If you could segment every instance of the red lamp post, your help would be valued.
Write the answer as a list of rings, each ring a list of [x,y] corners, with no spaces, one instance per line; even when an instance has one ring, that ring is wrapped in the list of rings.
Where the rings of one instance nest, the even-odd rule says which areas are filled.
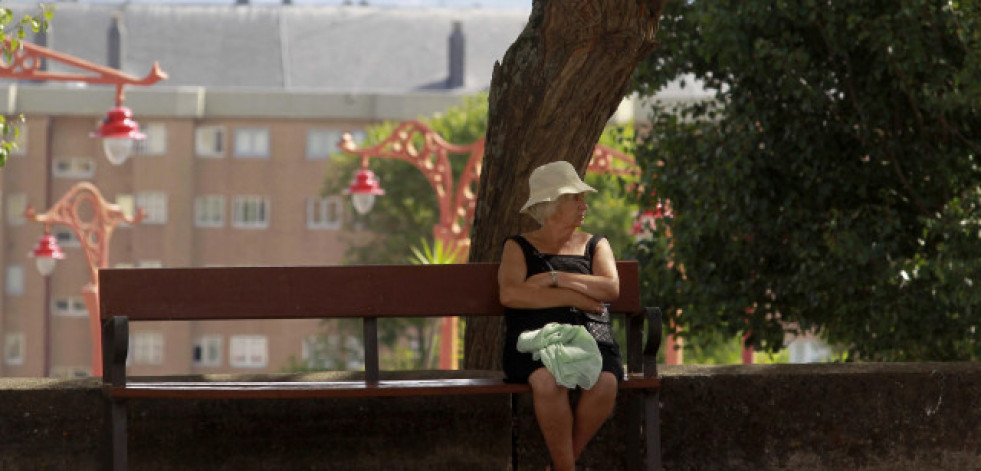
[[[105,154],[111,164],[120,165],[132,154],[134,141],[145,139],[145,134],[141,133],[130,109],[124,106],[124,86],[129,85],[150,86],[169,76],[155,62],[147,76],[140,78],[38,45],[21,41],[16,49],[8,39],[3,45],[3,50],[10,53],[8,60],[0,62],[0,77],[19,80],[77,82],[114,85],[116,90],[114,107],[108,111],[101,125],[89,136],[102,139]],[[94,185],[84,182],[76,185],[45,213],[37,215],[30,205],[24,213],[27,218],[45,224],[45,230],[37,247],[31,253],[41,274],[49,280],[57,261],[66,257],[49,231],[52,224],[67,224],[75,233],[83,247],[89,265],[90,283],[82,289],[89,315],[92,344],[92,371],[94,376],[101,376],[101,329],[99,324],[98,281],[97,270],[107,266],[109,241],[114,228],[121,222],[136,223],[143,218],[142,210],[134,217],[126,217],[117,205],[108,203]],[[85,73],[49,72],[41,67],[45,61],[56,61],[80,70]],[[45,374],[48,374],[50,333],[48,314],[45,309]]]
[[[372,171],[367,168],[370,158],[387,158],[403,160],[413,165],[424,174],[436,194],[439,210],[439,221],[433,228],[434,240],[439,241],[452,253],[457,253],[460,261],[465,258],[470,246],[469,229],[472,223],[476,200],[475,184],[479,181],[480,163],[483,157],[484,145],[483,139],[466,146],[449,144],[437,133],[423,123],[416,121],[408,121],[399,125],[390,136],[380,143],[370,148],[358,149],[349,134],[344,135],[339,145],[342,150],[361,157],[361,168],[356,174],[346,193],[352,195],[352,202],[359,213],[365,214],[372,208],[375,197],[384,194],[379,182]],[[457,318],[447,317],[442,320],[439,365],[440,369],[457,369],[456,349],[458,330]],[[454,185],[452,169],[449,159],[450,153],[470,155],[459,181]],[[416,148],[416,142],[422,142],[421,147]]]
[[[43,224],[46,230],[37,247],[30,255],[34,258],[42,275],[48,276],[52,273],[57,260],[66,257],[58,246],[55,237],[50,234],[50,226],[55,223],[70,226],[81,244],[89,266],[90,282],[81,289],[89,315],[90,332],[92,341],[92,368],[93,376],[102,376],[101,347],[101,334],[98,293],[98,269],[108,266],[108,251],[112,233],[118,224],[124,222],[132,224],[138,223],[144,216],[142,209],[133,217],[126,216],[118,205],[107,202],[97,188],[92,183],[82,182],[75,185],[51,208],[43,214],[37,214],[32,206],[28,206],[24,214],[26,218]]]
[[[383,195],[384,191],[368,164],[370,158],[387,158],[403,160],[412,164],[425,175],[436,195],[439,208],[439,222],[433,227],[434,239],[441,242],[450,252],[458,254],[458,262],[465,259],[470,247],[469,231],[473,221],[477,194],[475,186],[479,181],[485,141],[484,137],[468,145],[449,144],[437,133],[420,121],[407,121],[400,124],[389,137],[373,147],[358,149],[349,134],[344,135],[338,146],[344,151],[361,157],[361,169],[357,172],[345,194],[352,195],[352,203],[361,215],[369,212],[376,196]],[[597,145],[587,170],[589,172],[623,175],[637,172],[635,160],[631,157],[605,146]],[[452,316],[442,321],[439,369],[456,369],[457,321]],[[470,156],[455,186],[449,159],[450,154]],[[615,161],[624,162],[626,166],[613,165]]]
[[[436,132],[420,121],[407,121],[399,125],[388,138],[371,148],[358,149],[349,134],[344,135],[339,146],[344,151],[361,157],[361,168],[355,175],[351,184],[345,193],[350,194],[356,210],[363,215],[369,212],[373,205],[375,197],[385,193],[375,175],[368,167],[370,158],[386,158],[403,160],[415,166],[428,180],[436,195],[439,208],[439,220],[433,229],[435,240],[440,241],[450,250],[459,250],[461,260],[469,249],[469,229],[472,222],[476,199],[475,185],[479,181],[480,163],[483,157],[484,143],[483,138],[469,145],[456,145],[448,143]],[[455,184],[449,154],[470,155],[460,179]]]
[[[4,51],[11,51],[10,60],[0,63],[0,77],[20,80],[78,82],[116,85],[115,107],[109,110],[104,120],[97,130],[90,135],[95,138],[102,138],[106,155],[110,162],[117,166],[122,163],[131,155],[133,141],[146,138],[139,130],[138,123],[132,119],[132,111],[123,106],[125,85],[136,85],[147,86],[152,85],[169,76],[155,62],[147,76],[139,78],[114,69],[96,64],[41,46],[27,42],[19,41],[19,48],[14,49],[11,43],[8,39],[4,45]],[[54,61],[64,63],[92,74],[54,72],[40,69],[44,61]]]

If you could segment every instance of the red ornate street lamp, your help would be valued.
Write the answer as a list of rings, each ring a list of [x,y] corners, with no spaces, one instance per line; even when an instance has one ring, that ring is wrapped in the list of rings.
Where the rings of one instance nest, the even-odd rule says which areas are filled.
[[[105,155],[111,164],[120,165],[132,154],[134,141],[145,139],[145,134],[141,133],[130,109],[124,106],[124,86],[129,85],[149,86],[167,78],[166,74],[155,61],[147,76],[139,78],[115,69],[96,64],[28,42],[20,41],[16,47],[7,39],[2,48],[10,54],[0,64],[0,78],[37,81],[81,82],[116,86],[115,106],[109,110],[101,124],[90,136],[102,139]],[[44,224],[44,232],[37,246],[29,255],[33,257],[41,274],[46,277],[50,276],[58,260],[66,257],[49,231],[52,224],[67,224],[75,233],[83,247],[89,265],[90,281],[82,290],[89,314],[92,346],[92,371],[94,376],[102,376],[101,349],[101,330],[99,323],[97,269],[107,266],[109,242],[114,229],[120,222],[137,223],[144,215],[140,210],[135,217],[126,217],[117,205],[108,203],[94,185],[84,182],[76,185],[45,213],[37,215],[30,205],[24,213],[27,218]],[[80,70],[83,73],[51,72],[42,67],[45,61],[59,62]],[[45,314],[45,374],[48,374],[49,320]]]
[[[470,245],[469,230],[472,223],[476,199],[475,185],[479,181],[480,167],[484,149],[483,138],[469,145],[458,145],[447,143],[440,135],[425,124],[418,121],[407,121],[402,123],[381,143],[365,149],[358,149],[350,134],[345,134],[340,144],[341,150],[361,157],[361,168],[356,174],[346,193],[351,195],[356,210],[363,215],[372,209],[375,196],[383,195],[384,191],[374,174],[368,167],[370,158],[385,158],[403,160],[415,166],[427,179],[436,195],[439,208],[439,220],[433,229],[435,240],[440,241],[450,250],[458,250],[461,258],[465,257]],[[468,155],[468,160],[459,180],[455,184],[449,154]]]
[[[115,69],[96,64],[38,45],[21,41],[15,49],[8,38],[3,50],[12,52],[8,60],[0,61],[0,77],[5,78],[35,81],[48,81],[79,82],[114,85],[116,88],[115,107],[109,110],[101,125],[90,136],[103,139],[103,144],[107,159],[115,165],[121,164],[131,155],[134,141],[144,139],[145,135],[140,133],[138,123],[132,119],[132,111],[123,105],[125,85],[136,85],[147,86],[152,85],[168,77],[156,61],[147,76],[139,78]],[[57,61],[90,73],[50,72],[41,68],[44,61]]]
[[[425,175],[436,195],[439,208],[439,221],[433,228],[435,240],[443,242],[451,250],[460,247],[460,257],[464,259],[470,244],[469,233],[473,220],[477,192],[475,186],[479,180],[484,148],[484,137],[468,145],[456,145],[447,143],[440,135],[425,124],[418,121],[407,121],[400,124],[391,135],[380,143],[368,148],[358,149],[350,134],[344,134],[339,146],[344,151],[361,157],[361,167],[344,193],[352,196],[352,203],[359,214],[366,214],[373,206],[375,197],[385,193],[375,175],[368,167],[370,158],[392,158],[410,162]],[[620,175],[634,175],[638,172],[635,160],[630,156],[603,145],[597,145],[586,172]],[[465,169],[454,186],[449,154],[469,155]],[[423,143],[417,148],[416,142]]]
[[[361,166],[345,193],[352,196],[352,203],[360,214],[365,214],[372,208],[375,196],[385,194],[378,180],[368,167],[370,158],[386,158],[403,160],[412,164],[424,174],[435,192],[439,209],[439,222],[433,227],[434,239],[441,242],[451,253],[457,253],[460,261],[466,258],[470,245],[469,231],[473,221],[477,194],[475,186],[479,181],[485,141],[484,137],[468,145],[456,145],[448,143],[436,132],[424,123],[417,121],[407,121],[400,124],[387,139],[369,148],[358,149],[350,134],[345,134],[338,146],[344,151],[361,157]],[[635,161],[632,157],[605,146],[597,145],[586,172],[622,175],[635,174],[637,170]],[[449,317],[442,319],[439,369],[457,369],[456,355],[457,325],[456,318]],[[459,180],[455,184],[449,158],[449,154],[470,155]],[[616,160],[623,165],[615,165]]]
[[[50,275],[57,260],[66,257],[58,246],[55,237],[50,234],[50,225],[61,224],[71,228],[82,246],[89,268],[90,282],[81,289],[89,313],[90,331],[92,342],[92,368],[93,376],[102,376],[101,347],[101,334],[98,293],[98,269],[108,267],[108,252],[112,233],[118,224],[125,222],[131,224],[137,223],[145,216],[141,208],[133,218],[124,214],[119,205],[107,202],[97,188],[92,183],[82,182],[75,185],[53,206],[44,214],[37,214],[32,206],[28,205],[24,214],[27,219],[44,224],[45,229],[37,248],[30,255],[34,258],[43,277]]]

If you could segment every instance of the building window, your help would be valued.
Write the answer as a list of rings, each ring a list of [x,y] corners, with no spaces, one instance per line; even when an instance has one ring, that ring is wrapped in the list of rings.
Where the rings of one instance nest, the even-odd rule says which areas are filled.
[[[342,131],[335,129],[318,128],[316,129],[310,129],[307,134],[307,143],[306,158],[309,160],[323,160],[328,159],[330,154],[336,152],[340,151],[338,145],[341,139]]]
[[[52,366],[51,371],[51,377],[70,379],[91,377],[91,368],[80,366]]]
[[[266,366],[268,362],[268,342],[266,336],[232,336],[230,340],[230,365],[234,367],[247,368],[261,368]]]
[[[72,157],[70,158],[62,158],[54,159],[52,173],[54,177],[63,178],[74,178],[81,179],[92,178],[95,173],[95,163],[93,159],[82,157]]]
[[[203,157],[223,157],[225,150],[225,131],[223,127],[219,126],[202,126],[195,129],[195,151],[198,156]]]
[[[133,334],[131,348],[133,364],[158,365],[163,363],[163,357],[164,339],[162,334],[158,332],[140,331]]]
[[[57,298],[52,301],[53,313],[58,316],[77,317],[87,317],[88,311],[83,298],[70,296]]]
[[[135,197],[131,194],[117,194],[115,204],[118,205],[124,216],[128,218],[132,218],[135,217],[136,207]],[[119,227],[131,227],[131,224],[121,220],[119,223]]]
[[[366,132],[363,130],[350,130],[346,131],[351,135],[352,140],[356,145],[360,147],[364,143],[366,139]]]
[[[832,352],[829,346],[821,340],[816,338],[795,338],[787,347],[789,354],[789,363],[804,363],[827,362],[831,360],[832,356]]]
[[[264,228],[268,227],[270,204],[268,198],[263,196],[249,195],[243,196],[235,196],[233,202],[233,227],[242,228]]]
[[[74,231],[66,228],[61,228],[59,229],[54,229],[52,233],[61,247],[66,248],[72,247],[73,248],[81,247],[81,243]]]
[[[24,212],[27,206],[27,195],[24,193],[15,193],[6,195],[6,207],[5,209],[7,214],[6,218],[8,225],[22,225],[25,221]]]
[[[161,260],[141,260],[136,263],[136,268],[163,268],[163,264]]]
[[[307,198],[307,227],[311,229],[340,229],[342,222],[343,199],[337,195],[325,198]]]
[[[235,132],[234,152],[236,157],[251,158],[267,158],[269,155],[269,130],[265,128],[237,128]]]
[[[223,195],[203,195],[195,198],[195,225],[198,227],[224,227],[225,198]]]
[[[4,350],[4,360],[7,365],[23,365],[25,358],[25,337],[23,333],[9,333],[5,335]]]
[[[145,155],[152,156],[165,154],[167,147],[167,131],[165,123],[148,123],[143,125],[141,130],[146,134],[146,139],[135,141],[135,152],[139,155]]]
[[[220,366],[222,362],[222,336],[205,336],[199,338],[194,341],[193,361],[195,366]]]
[[[24,269],[22,265],[18,264],[11,264],[6,267],[5,291],[9,295],[22,295],[24,291]]]
[[[167,220],[167,195],[163,192],[141,192],[136,194],[136,205],[143,210],[145,215],[141,223],[146,224],[165,224]]]

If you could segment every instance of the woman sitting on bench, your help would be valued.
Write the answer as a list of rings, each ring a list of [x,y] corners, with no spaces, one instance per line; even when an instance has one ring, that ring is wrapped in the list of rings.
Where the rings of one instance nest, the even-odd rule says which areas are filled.
[[[623,377],[623,368],[618,347],[609,332],[608,315],[605,324],[591,324],[587,313],[600,314],[606,312],[604,302],[614,301],[619,295],[619,282],[614,254],[606,237],[593,235],[580,231],[588,206],[584,200],[585,193],[597,191],[582,181],[571,164],[563,160],[536,167],[529,179],[530,196],[521,211],[529,214],[542,225],[539,229],[511,237],[505,242],[499,271],[500,301],[507,309],[503,365],[507,382],[528,382],[532,388],[535,414],[552,459],[551,471],[570,471],[583,450],[613,410],[619,382]],[[599,358],[595,358],[594,378],[581,387],[581,393],[574,412],[569,399],[570,384],[563,380],[566,372],[557,368],[570,357],[564,354],[557,358],[541,358],[549,352],[533,353],[519,347],[531,340],[530,336],[565,328],[563,338],[577,338],[579,326],[589,326],[588,342],[595,340]],[[559,364],[551,372],[545,364]]]

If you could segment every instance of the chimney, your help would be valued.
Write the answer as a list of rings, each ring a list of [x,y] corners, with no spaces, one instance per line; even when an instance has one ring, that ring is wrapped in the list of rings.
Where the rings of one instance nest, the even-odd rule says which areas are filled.
[[[118,12],[113,14],[108,32],[108,45],[107,49],[108,55],[108,61],[107,65],[112,68],[121,70],[124,53],[123,38],[125,31],[121,18],[121,14]]]
[[[39,46],[45,47],[49,47],[49,34],[46,28],[35,33],[33,39],[35,44]],[[48,71],[48,62],[46,59],[42,58],[38,68],[39,71]],[[39,83],[44,81],[36,81]]]
[[[464,86],[465,78],[465,38],[462,29],[462,23],[454,20],[451,35],[449,36],[448,63],[448,69],[447,88],[460,88]]]

